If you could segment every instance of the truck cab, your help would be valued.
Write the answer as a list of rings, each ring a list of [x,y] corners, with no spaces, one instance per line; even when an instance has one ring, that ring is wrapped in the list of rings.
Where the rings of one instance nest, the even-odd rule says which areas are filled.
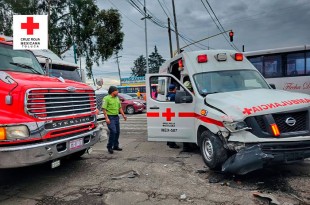
[[[44,70],[48,75],[49,76],[54,77],[61,78],[78,82],[85,83],[86,83],[86,77],[84,69],[80,68],[77,64],[69,62],[63,60],[53,52],[51,50],[47,49],[45,50],[32,50],[37,59]],[[102,86],[103,82],[99,81],[97,81],[97,86],[95,86],[91,87],[95,90],[96,100],[98,112],[97,118],[97,122],[105,122],[105,118],[103,114],[101,104],[102,106],[102,99],[103,94],[107,93],[107,91],[99,88],[103,87]]]
[[[271,164],[296,162],[310,157],[310,96],[306,94],[289,92],[281,90],[276,90],[271,87],[253,65],[240,53],[230,50],[201,50],[203,51],[184,52],[167,61],[160,69],[158,74],[147,75],[146,79],[147,91],[147,124],[149,141],[169,141],[194,143],[199,146],[203,160],[210,169],[215,169],[236,174],[245,174]],[[158,83],[156,97],[152,96],[151,84]],[[169,101],[167,97],[169,92],[175,92],[175,101]],[[177,91],[168,91],[171,84],[175,86]],[[191,83],[192,90],[188,90],[185,84]]]
[[[0,115],[0,168],[10,168],[28,166],[48,162],[52,162],[52,167],[57,167],[60,163],[59,159],[71,155],[79,156],[83,154],[99,141],[99,129],[97,125],[96,110],[96,100],[94,90],[86,84],[57,77],[49,77],[40,65],[36,58],[31,51],[25,50],[13,50],[12,43],[0,41],[0,98],[1,102]]]

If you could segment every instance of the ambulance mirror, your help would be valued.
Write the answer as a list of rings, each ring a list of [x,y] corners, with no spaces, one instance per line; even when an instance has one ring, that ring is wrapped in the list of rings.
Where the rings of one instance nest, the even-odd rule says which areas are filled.
[[[192,103],[193,99],[192,96],[185,91],[179,91],[179,89],[176,93],[175,99],[175,103],[177,104],[184,103]]]

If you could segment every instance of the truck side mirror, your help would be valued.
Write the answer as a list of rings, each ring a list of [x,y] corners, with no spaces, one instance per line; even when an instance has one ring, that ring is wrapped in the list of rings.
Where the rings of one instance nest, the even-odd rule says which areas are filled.
[[[103,83],[103,79],[98,80],[97,78],[96,80],[96,84],[100,87],[102,87]]]
[[[272,89],[276,89],[276,88],[275,84],[269,84]]]
[[[185,103],[192,103],[193,99],[191,95],[187,95],[187,92],[185,91],[177,91],[175,97],[175,102],[176,104]]]

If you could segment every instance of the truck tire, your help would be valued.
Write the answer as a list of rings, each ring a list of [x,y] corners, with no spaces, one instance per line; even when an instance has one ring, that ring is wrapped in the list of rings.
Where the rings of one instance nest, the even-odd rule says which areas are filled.
[[[222,165],[226,160],[228,157],[228,153],[226,149],[225,149],[221,140],[214,134],[208,130],[205,131],[201,133],[201,145],[200,149],[202,157],[205,163],[209,168],[211,170],[220,170]]]
[[[126,107],[126,112],[129,114],[134,114],[135,112],[135,110],[133,106],[130,105]]]

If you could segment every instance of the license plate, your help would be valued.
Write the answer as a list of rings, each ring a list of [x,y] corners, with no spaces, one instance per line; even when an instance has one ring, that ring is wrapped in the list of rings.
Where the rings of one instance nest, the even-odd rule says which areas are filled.
[[[73,140],[69,142],[69,149],[72,150],[77,149],[83,146],[83,138],[78,139],[74,140]]]
[[[52,169],[60,166],[60,160],[56,160],[51,163],[51,167]]]

